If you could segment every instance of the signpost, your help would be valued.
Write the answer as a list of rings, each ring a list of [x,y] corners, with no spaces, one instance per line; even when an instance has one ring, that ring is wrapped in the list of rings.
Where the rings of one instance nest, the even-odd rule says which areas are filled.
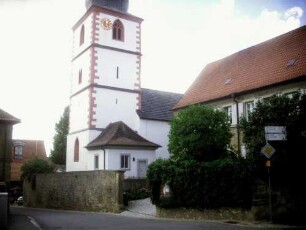
[[[271,141],[283,141],[287,140],[286,129],[286,127],[284,126],[265,126],[265,135],[266,141],[270,140]]]
[[[268,173],[268,177],[269,195],[269,205],[270,221],[272,221],[272,207],[271,190],[271,186],[270,171],[271,163],[270,159],[275,152],[276,151],[271,144],[268,143],[268,141],[283,141],[287,140],[286,127],[284,126],[265,126],[265,133],[266,145],[261,149],[261,153],[266,156],[267,160],[265,165],[266,165]]]

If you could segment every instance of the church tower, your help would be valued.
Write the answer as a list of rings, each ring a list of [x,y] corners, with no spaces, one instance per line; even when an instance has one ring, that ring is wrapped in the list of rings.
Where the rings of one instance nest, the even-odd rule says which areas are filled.
[[[67,171],[84,170],[90,170],[94,168],[94,164],[93,157],[85,147],[93,140],[111,123],[117,121],[122,121],[134,130],[138,130],[139,118],[136,111],[140,110],[140,85],[141,81],[140,77],[141,59],[141,27],[142,19],[128,13],[128,0],[86,0],[86,12],[73,27],[73,49],[70,104],[70,125],[69,134],[67,138],[67,156],[66,163]]]

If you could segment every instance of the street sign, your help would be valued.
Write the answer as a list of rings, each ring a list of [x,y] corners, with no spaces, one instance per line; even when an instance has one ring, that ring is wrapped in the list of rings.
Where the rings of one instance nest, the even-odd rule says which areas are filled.
[[[286,134],[274,133],[268,133],[264,136],[266,136],[266,140],[269,141],[280,141],[280,140],[282,141],[287,140]]]
[[[277,133],[282,134],[286,134],[286,127],[284,126],[265,126],[265,133],[273,133],[273,134]]]
[[[271,156],[275,153],[275,149],[268,143],[261,149],[261,153],[263,154],[268,158],[273,157]]]
[[[266,141],[283,141],[287,140],[286,133],[286,127],[284,126],[265,126],[265,137]]]

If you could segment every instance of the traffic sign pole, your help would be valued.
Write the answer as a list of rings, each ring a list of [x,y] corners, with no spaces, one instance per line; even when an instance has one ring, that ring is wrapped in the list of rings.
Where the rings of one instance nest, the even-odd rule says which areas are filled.
[[[269,202],[269,219],[271,223],[272,221],[272,197],[271,184],[270,171],[271,163],[269,159],[268,161],[267,159],[266,164],[268,175],[268,186]]]

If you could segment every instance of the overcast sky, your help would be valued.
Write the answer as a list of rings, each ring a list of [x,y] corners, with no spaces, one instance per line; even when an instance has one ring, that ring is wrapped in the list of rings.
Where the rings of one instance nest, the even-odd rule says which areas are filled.
[[[174,92],[184,93],[206,64],[213,61],[306,24],[306,1],[301,0],[176,0],[130,0],[129,12],[144,19],[142,26],[142,87]],[[69,104],[72,46],[72,26],[85,12],[85,0],[0,0],[0,108],[10,113],[21,120],[20,124],[14,126],[13,138],[44,140],[48,155],[50,150],[55,132],[54,128],[63,113],[65,106]]]

